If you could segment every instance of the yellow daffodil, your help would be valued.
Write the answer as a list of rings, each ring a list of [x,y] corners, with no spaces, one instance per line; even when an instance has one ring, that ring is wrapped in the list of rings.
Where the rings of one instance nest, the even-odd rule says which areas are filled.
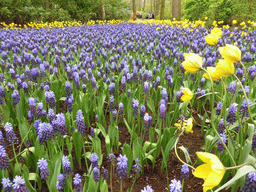
[[[242,26],[246,26],[244,25],[247,23],[243,22],[239,24]]]
[[[203,185],[203,192],[207,192],[207,190],[211,189],[217,186],[221,181],[225,173],[225,168],[217,156],[213,154],[205,152],[198,152],[196,153],[199,159],[200,158],[205,164],[198,166],[194,172],[193,173],[194,176],[200,178],[204,179],[205,181]]]
[[[185,132],[189,133],[193,133],[193,129],[192,131],[193,125],[193,120],[194,119],[190,118],[187,120],[184,119],[178,120],[178,122],[173,125],[179,129],[185,129]]]
[[[181,102],[182,100],[185,104],[186,103],[192,99],[193,97],[193,93],[190,89],[186,88],[184,88],[182,92],[183,94],[181,97]]]
[[[219,39],[217,35],[218,34],[210,34],[206,36],[205,37],[205,42],[206,40],[207,44],[212,45],[216,45],[217,44]]]
[[[185,73],[186,74],[188,72],[193,74],[198,72],[202,67],[202,63],[203,63],[202,59],[198,54],[192,53],[184,53],[185,61],[183,62],[182,63],[183,68],[186,70]]]
[[[235,69],[234,64],[228,60],[223,59],[225,60],[220,59],[222,60],[219,60],[219,61],[216,66],[216,73],[222,77],[228,77],[234,75]]]
[[[237,24],[237,20],[233,20],[232,23],[233,25]]]
[[[220,46],[219,51],[222,57],[224,57],[224,59],[228,60],[233,63],[235,63],[241,61],[241,51],[237,46],[229,44],[228,43],[225,47],[221,47]]]
[[[220,40],[221,36],[222,38],[222,30],[219,28],[215,28],[211,30],[211,34],[216,34]]]
[[[206,17],[203,19],[208,20],[208,17]]]
[[[209,80],[210,80],[210,77],[209,76],[210,75],[213,81],[217,81],[221,79],[221,77],[220,72],[219,74],[215,67],[207,67],[207,71],[208,73],[206,73],[202,76],[204,77]],[[209,73],[209,75],[208,74]]]

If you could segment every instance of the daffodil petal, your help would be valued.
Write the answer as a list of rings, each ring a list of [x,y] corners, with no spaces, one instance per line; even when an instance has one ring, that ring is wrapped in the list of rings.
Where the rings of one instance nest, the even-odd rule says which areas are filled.
[[[194,176],[200,178],[205,179],[209,176],[212,171],[211,166],[208,164],[205,164],[198,166],[193,173]]]
[[[221,181],[225,173],[225,171],[223,171],[220,173],[219,173],[212,171],[208,176],[205,181],[203,185],[203,191],[206,192],[207,192],[207,190],[211,189],[217,186]]]

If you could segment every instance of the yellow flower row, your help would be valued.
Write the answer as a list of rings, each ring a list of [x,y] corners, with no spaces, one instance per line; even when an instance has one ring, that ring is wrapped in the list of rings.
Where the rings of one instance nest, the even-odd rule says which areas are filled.
[[[102,24],[100,25],[106,24],[110,25],[114,24],[130,22],[131,23],[135,23],[154,24],[166,26],[168,29],[168,26],[181,26],[185,28],[192,27],[197,27],[199,26],[204,27],[208,18],[203,21],[202,20],[192,21],[187,20],[187,19],[182,21],[178,21],[174,18],[173,20],[153,20],[155,19],[146,20],[138,19],[134,21],[132,20],[127,21],[123,20],[96,20],[98,21],[91,20],[86,23],[82,23],[81,21],[76,21],[72,22],[68,21],[64,21],[58,22],[60,21],[55,21],[50,23],[46,22],[47,23],[37,23],[31,22],[23,26],[24,29],[25,28],[46,28],[44,27],[52,28],[56,28],[54,27],[60,28],[67,27],[71,27],[76,26],[74,27],[85,25],[89,25]],[[9,24],[9,25],[1,21],[0,25],[2,25],[6,30],[9,29],[19,29],[23,27],[21,26],[13,23]],[[246,21],[248,22],[243,22],[239,24],[244,28],[248,27],[246,26],[256,27],[256,22],[252,21]],[[217,27],[223,24],[223,21],[213,21],[212,26]],[[229,28],[229,25],[223,25],[222,28]],[[237,20],[233,20],[233,25],[237,24]]]

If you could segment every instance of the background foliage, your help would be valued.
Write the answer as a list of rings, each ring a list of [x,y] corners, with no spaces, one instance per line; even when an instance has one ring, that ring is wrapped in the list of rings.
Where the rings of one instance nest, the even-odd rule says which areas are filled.
[[[256,16],[256,1],[254,0],[185,0],[187,1],[183,1],[183,19],[195,20],[202,19],[206,18],[204,17],[208,17],[208,22],[211,23],[215,20],[218,21],[224,21],[224,24],[230,24],[233,19],[237,20],[239,22],[251,20],[255,20]]]
[[[27,23],[32,21],[35,22],[70,21],[78,20],[86,23],[89,20],[100,20],[105,19],[109,20],[114,19],[120,19],[125,20],[130,18],[132,11],[131,12],[133,6],[131,0],[0,0],[0,20],[9,23],[13,22],[19,24]],[[182,19],[196,20],[203,19],[208,16],[207,22],[210,26],[214,20],[225,22],[222,24],[231,24],[234,19],[240,22],[251,20],[255,20],[256,16],[256,0],[160,0],[136,0],[136,12],[142,13],[144,19],[146,13],[154,13],[156,19],[160,19],[160,2],[163,1],[165,5],[164,12],[164,19],[172,19],[173,16],[171,11],[173,2],[181,1],[181,7]]]
[[[84,22],[94,19],[92,20],[102,19],[102,4],[104,4],[105,9],[106,19],[128,19],[130,16],[130,7],[128,1],[118,0],[0,0],[0,20],[8,23],[12,22],[22,24],[27,23],[32,21],[35,22],[69,21],[78,20]]]

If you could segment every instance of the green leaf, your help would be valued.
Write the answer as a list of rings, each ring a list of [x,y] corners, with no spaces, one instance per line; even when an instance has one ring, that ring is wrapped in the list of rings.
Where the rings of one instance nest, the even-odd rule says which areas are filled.
[[[109,135],[106,135],[105,140],[107,153],[108,154],[112,153],[111,152],[110,138]]]
[[[97,125],[103,136],[104,137],[106,137],[106,132],[104,127],[99,123],[97,123]]]
[[[41,181],[40,176],[36,173],[29,173],[29,179],[30,181],[34,181],[38,183],[39,187],[39,190],[41,190]]]
[[[75,148],[76,159],[79,165],[81,165],[81,155],[83,144],[83,142],[82,135],[77,132],[78,131],[73,131],[72,134],[73,143]]]
[[[181,147],[177,147],[182,150],[185,156],[187,164],[188,163],[192,162],[191,161],[189,154],[187,150],[184,146],[179,146]]]
[[[104,179],[102,184],[101,182],[100,188],[100,192],[108,192],[108,186],[105,179]]]
[[[98,155],[99,159],[98,163],[99,161],[99,165],[101,165],[102,157],[101,146],[101,142],[99,138],[98,137],[94,137],[92,143],[92,147],[94,151],[94,152]]]
[[[126,154],[126,155],[128,159],[127,174],[129,178],[129,174],[133,164],[133,156],[132,151],[130,145],[129,146],[126,142],[123,146],[123,153]]]
[[[23,116],[22,118],[19,122],[19,127],[18,125],[19,130],[22,140],[27,139],[24,137],[26,137],[28,132],[31,125],[30,126],[28,122]]]
[[[216,190],[214,191],[216,192],[220,191],[225,188],[230,186],[236,182],[237,180],[246,175],[246,174],[250,172],[255,171],[255,168],[252,166],[250,165],[246,165],[242,167],[238,169],[238,170],[236,174],[233,178],[223,185]]]
[[[28,167],[25,165],[23,167],[23,175],[24,173],[23,178],[25,179],[26,185],[29,190],[29,191],[33,192],[37,192],[36,191],[29,181],[29,175],[30,175]],[[40,184],[41,186],[41,183]]]
[[[58,191],[56,187],[57,177],[60,173],[62,158],[63,155],[62,152],[58,152],[52,159],[49,163],[49,167],[50,175],[48,179],[50,182],[50,187],[51,191],[57,192]]]

